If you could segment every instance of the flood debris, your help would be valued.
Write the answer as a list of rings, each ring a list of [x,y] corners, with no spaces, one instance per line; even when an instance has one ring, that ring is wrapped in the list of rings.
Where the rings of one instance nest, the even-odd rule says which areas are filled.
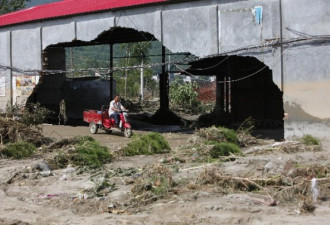
[[[299,152],[313,152],[322,151],[322,146],[320,145],[307,145],[299,141],[288,140],[286,141],[281,142],[277,142],[269,140],[270,143],[262,145],[254,146],[248,148],[243,152],[246,154],[253,154],[257,155],[262,154],[269,154],[270,152],[285,153],[287,154]]]
[[[146,206],[151,204],[160,199],[168,198],[172,194],[174,190],[175,182],[173,182],[172,173],[166,166],[159,164],[148,166],[142,170],[142,173],[135,177],[130,191],[131,197],[127,201],[119,203],[115,203],[111,202],[108,207],[108,213],[120,214],[124,213],[129,214],[136,213],[142,211]]]
[[[0,132],[1,142],[0,144],[5,144],[10,142],[12,143],[20,141],[31,143],[38,147],[44,144],[48,144],[52,142],[52,139],[43,136],[41,132],[25,125],[24,125],[18,121],[15,121],[14,119],[6,117],[1,117],[0,115]]]
[[[324,191],[327,192],[327,187],[326,183],[330,181],[330,177],[326,174],[323,178],[310,178],[316,175],[328,170],[328,166],[322,168],[316,164],[309,167],[301,169],[295,175],[290,177],[280,174],[274,176],[262,178],[256,177],[239,177],[226,174],[219,168],[215,167],[205,168],[199,174],[194,182],[188,186],[194,190],[205,190],[206,187],[211,188],[215,192],[224,194],[239,193],[257,193],[261,196],[257,198],[253,197],[249,197],[250,200],[264,205],[271,206],[278,205],[278,202],[288,202],[296,204],[300,211],[309,212],[313,212],[315,208],[315,204],[319,198],[320,191],[318,187],[318,181],[325,181],[322,186]]]
[[[100,146],[92,137],[77,136],[73,138],[66,138],[47,146],[43,146],[43,150],[37,157],[22,161],[3,159],[0,168],[3,172],[7,166],[10,170],[1,183],[9,197],[17,196],[17,190],[23,190],[22,195],[31,196],[31,201],[25,201],[25,204],[35,204],[34,208],[51,206],[55,210],[70,210],[72,216],[78,216],[95,215],[99,213],[124,214],[129,215],[142,212],[146,213],[178,206],[188,208],[195,204],[194,210],[201,211],[205,208],[211,209],[210,204],[214,204],[214,211],[225,209],[226,213],[233,208],[237,210],[251,208],[251,211],[263,213],[293,211],[300,214],[305,213],[313,213],[322,204],[327,204],[329,196],[329,173],[330,165],[326,153],[314,152],[315,145],[306,145],[301,140],[278,142],[271,140],[262,140],[259,145],[247,138],[242,142],[238,132],[215,127],[199,129],[192,135],[182,137],[176,136],[181,134],[150,135],[147,139],[142,135],[138,135],[120,146],[119,154],[114,154],[112,150]],[[128,146],[139,154],[146,152],[156,155],[147,156],[141,155],[133,157],[125,152],[126,143],[145,138],[144,143],[136,142]],[[218,151],[213,155],[214,147],[221,144],[232,145],[243,151]],[[43,191],[47,188],[54,188],[54,181],[58,185],[63,185],[57,190]],[[223,202],[230,196],[241,196],[233,201]],[[25,191],[33,188],[39,188],[36,193]],[[172,147],[171,139],[176,141],[176,147]],[[112,215],[104,215],[109,218],[120,218]],[[197,213],[193,212],[195,217],[199,219]],[[124,217],[128,220],[133,217]],[[201,204],[200,199],[205,200]],[[30,160],[35,160],[32,164]],[[161,146],[166,147],[157,149]]]

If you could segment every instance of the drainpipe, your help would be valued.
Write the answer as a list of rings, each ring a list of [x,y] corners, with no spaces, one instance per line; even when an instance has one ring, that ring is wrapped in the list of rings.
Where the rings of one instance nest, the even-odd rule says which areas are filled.
[[[9,80],[10,94],[9,93],[10,97],[10,106],[13,106],[13,101],[14,103],[13,96],[13,72],[12,68],[13,64],[12,49],[12,31],[9,31],[9,60],[10,68],[10,72],[9,76],[10,76]]]
[[[281,51],[280,49],[281,58],[280,56],[281,62],[281,91],[284,92],[284,73],[283,56],[283,26],[282,21],[283,23],[282,18],[282,0],[279,0],[279,5],[280,21],[280,47]]]

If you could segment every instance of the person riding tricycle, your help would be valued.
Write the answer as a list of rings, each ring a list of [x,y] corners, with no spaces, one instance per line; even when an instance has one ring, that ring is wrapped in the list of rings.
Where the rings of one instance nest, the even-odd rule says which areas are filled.
[[[127,120],[127,109],[120,104],[119,100],[119,96],[116,96],[114,100],[110,102],[110,106],[104,105],[101,107],[101,111],[93,110],[84,110],[83,115],[83,120],[89,124],[89,129],[91,133],[96,134],[99,128],[104,130],[108,133],[111,133],[113,131],[120,131],[124,133],[125,137],[130,137],[132,134],[132,129],[130,124]]]

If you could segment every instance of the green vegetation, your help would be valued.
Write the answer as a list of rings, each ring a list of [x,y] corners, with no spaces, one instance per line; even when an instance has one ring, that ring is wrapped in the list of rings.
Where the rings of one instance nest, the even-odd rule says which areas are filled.
[[[196,133],[199,137],[206,141],[217,142],[225,142],[238,143],[238,139],[235,131],[224,127],[218,127],[212,126],[212,127],[201,129]]]
[[[23,141],[19,141],[14,143],[9,143],[1,152],[3,155],[17,159],[22,159],[30,156],[36,151],[36,147],[32,144]]]
[[[199,86],[196,82],[193,82],[183,83],[179,80],[181,79],[174,79],[176,80],[172,81],[170,85],[169,96],[171,103],[174,107],[180,107],[188,110],[195,111],[201,106],[201,102],[197,100],[198,94],[197,90]]]
[[[66,151],[65,149],[59,152],[59,154],[54,157],[54,159],[49,162],[53,167],[58,168],[65,168],[68,164],[72,164],[76,166],[85,166],[93,168],[98,168],[112,160],[112,156],[110,153],[108,148],[99,144],[95,139],[89,136],[81,136],[75,137],[72,141],[73,147],[69,147]]]
[[[133,98],[140,95],[140,77],[141,71],[137,66],[142,66],[150,63],[149,52],[151,48],[151,42],[139,42],[137,43],[125,43],[120,45],[119,48],[120,52],[123,53],[123,57],[119,59],[117,63],[119,67],[125,68],[123,70],[113,73],[116,80],[117,92],[121,95],[129,98]],[[144,88],[150,90],[154,90],[158,87],[155,81],[152,77],[153,71],[149,68],[144,68],[143,70]],[[126,68],[136,67],[136,69],[126,69]]]
[[[25,6],[25,2],[28,0],[4,0],[0,1],[0,15],[13,12],[24,8]]]
[[[138,138],[129,143],[123,150],[123,155],[129,156],[140,155],[148,155],[165,153],[169,152],[170,148],[169,144],[161,134],[153,132],[151,132]]]
[[[304,135],[302,138],[302,143],[304,143],[306,145],[320,145],[320,141],[316,138],[311,135]]]
[[[210,151],[210,155],[214,158],[218,158],[221,156],[228,156],[231,154],[229,153],[237,154],[237,153],[241,154],[242,152],[239,147],[235,144],[226,142],[222,142],[214,145]]]
[[[195,147],[199,155],[199,161],[203,160],[209,162],[213,161],[221,156],[229,156],[232,154],[237,154],[241,155],[243,153],[238,145],[239,141],[237,135],[235,131],[224,127],[219,127],[211,126],[213,127],[204,128],[197,131],[191,139],[192,144],[198,147]]]
[[[112,158],[107,147],[103,146],[100,145],[96,140],[91,137],[87,136],[83,137],[81,137],[81,138],[76,146],[76,152],[72,157],[73,162],[75,165],[82,166],[86,166],[99,167],[106,163],[111,161]]]
[[[219,127],[216,129],[218,129],[220,133],[224,135],[225,139],[229,142],[234,143],[238,143],[238,138],[236,132],[234,130],[223,127]]]

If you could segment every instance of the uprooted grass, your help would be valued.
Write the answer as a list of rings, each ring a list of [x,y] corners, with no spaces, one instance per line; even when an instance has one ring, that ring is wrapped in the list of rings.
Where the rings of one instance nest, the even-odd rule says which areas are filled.
[[[140,137],[138,137],[127,145],[127,146],[122,149],[121,154],[125,156],[144,155],[160,154],[164,153],[168,153],[171,149],[168,142],[167,141],[161,134],[153,132],[151,132],[147,134]]]
[[[198,130],[197,129],[195,133],[190,139],[191,142],[196,143],[205,141],[226,142],[237,143],[238,140],[235,131],[232,130],[227,128],[222,127],[218,127],[212,126],[213,127],[203,128]]]
[[[1,154],[7,157],[18,159],[22,159],[30,156],[36,151],[36,147],[32,144],[27,142],[21,141],[17,141],[19,142],[11,143],[10,143],[3,148],[0,152],[0,154]]]
[[[99,144],[95,139],[89,136],[78,136],[71,139],[62,140],[58,143],[51,146],[52,149],[55,146],[62,146],[58,153],[54,158],[50,159],[48,163],[50,164],[52,168],[63,168],[70,164],[80,167],[86,166],[92,168],[98,168],[112,160],[112,156],[110,153],[108,148]],[[70,143],[67,145],[65,144]]]
[[[304,135],[302,138],[302,143],[304,143],[306,145],[319,145],[321,144],[319,140],[311,135]]]
[[[237,144],[238,144],[238,139],[235,131],[227,128],[221,127],[217,127],[213,126],[208,128],[204,128],[196,131],[195,134],[190,137],[188,141],[193,146],[192,149],[196,149],[195,155],[197,153],[196,161],[206,160],[209,162],[210,160],[218,158],[222,156],[226,156],[238,154],[241,156],[242,152]]]
[[[235,144],[226,142],[221,142],[223,143],[216,143],[212,148],[210,151],[210,153],[211,157],[215,158],[219,158],[221,156],[228,156],[231,154],[242,154],[242,152],[240,148]]]

